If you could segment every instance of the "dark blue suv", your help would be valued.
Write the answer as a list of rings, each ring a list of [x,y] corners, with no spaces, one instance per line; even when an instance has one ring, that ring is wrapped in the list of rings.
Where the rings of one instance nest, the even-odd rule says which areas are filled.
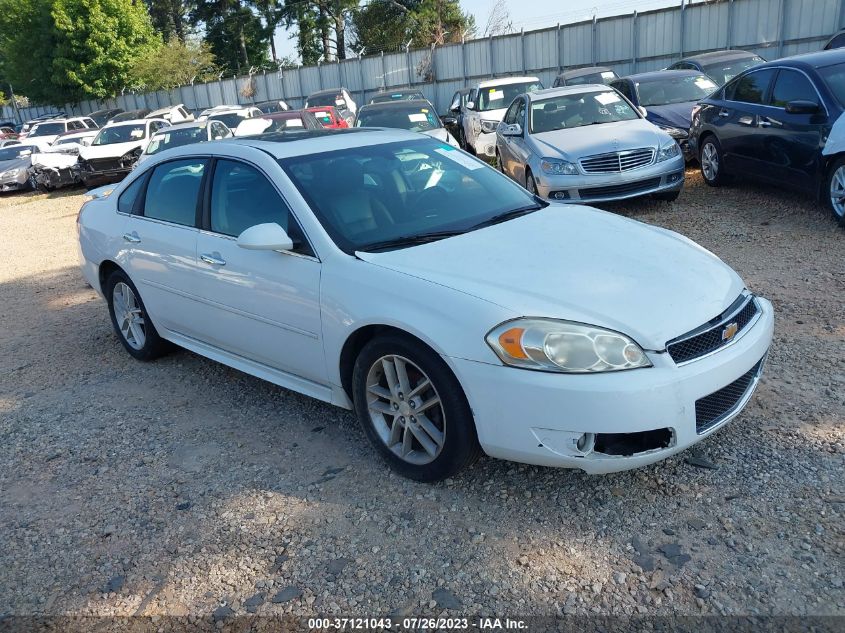
[[[731,176],[747,176],[809,193],[830,208],[836,218],[845,226],[845,70],[845,50],[831,50],[791,57],[763,64],[742,73],[695,107],[690,134],[690,143],[699,158],[704,179],[710,186],[718,186]]]

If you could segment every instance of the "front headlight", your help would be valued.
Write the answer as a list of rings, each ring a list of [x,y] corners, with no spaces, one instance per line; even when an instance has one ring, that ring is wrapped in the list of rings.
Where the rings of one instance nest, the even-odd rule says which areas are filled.
[[[546,371],[565,373],[591,373],[617,371],[652,366],[641,347],[626,335],[599,327],[562,320],[544,319],[518,319],[504,323],[494,328],[485,339],[503,363],[511,366]]]
[[[541,161],[541,168],[544,173],[551,175],[578,175],[578,167],[573,163],[559,159],[549,158],[543,158]]]
[[[495,133],[499,122],[497,121],[485,120],[481,120],[481,131],[484,133]]]
[[[673,140],[672,141],[660,147],[657,156],[656,162],[662,162],[680,155],[681,150],[677,142]]]
[[[674,139],[685,139],[689,137],[688,131],[679,128],[668,126],[659,126],[662,130],[670,135]]]
[[[21,169],[19,168],[15,168],[6,171],[2,173],[2,177],[5,178],[13,178],[17,176],[21,173]]]

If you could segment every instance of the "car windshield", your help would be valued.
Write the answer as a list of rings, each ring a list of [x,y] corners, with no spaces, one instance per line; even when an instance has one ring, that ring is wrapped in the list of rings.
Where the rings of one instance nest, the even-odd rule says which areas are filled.
[[[205,127],[193,127],[174,130],[168,130],[155,134],[152,138],[145,152],[147,154],[155,154],[167,149],[200,142],[207,140],[207,135]]]
[[[64,123],[40,123],[33,127],[29,135],[30,137],[56,135],[66,131]]]
[[[422,99],[426,98],[419,91],[407,92],[403,92],[399,91],[388,94],[377,95],[371,99],[371,104],[407,100]]]
[[[146,124],[135,124],[133,125],[125,125],[103,128],[93,140],[92,145],[98,146],[135,141],[145,138],[146,132]]]
[[[391,241],[434,239],[457,232],[465,232],[506,213],[532,210],[541,206],[526,190],[479,160],[457,149],[432,139],[422,139],[359,147],[282,159],[280,163],[338,246],[349,254],[357,250],[377,249]]]
[[[233,112],[235,113],[213,114],[208,117],[208,120],[215,120],[220,121],[231,129],[235,129],[245,119],[250,118],[239,112]]]
[[[21,155],[25,152],[35,153],[39,150],[34,146],[28,145],[17,145],[1,149],[0,150],[0,161],[5,161],[14,160],[22,157]]]
[[[619,77],[612,71],[603,71],[575,77],[566,80],[566,85],[600,84],[608,84]]]
[[[761,57],[756,57],[726,62],[715,63],[703,66],[703,71],[719,85],[724,85],[734,77],[748,69],[765,62]]]
[[[439,118],[430,106],[406,106],[390,105],[388,106],[369,106],[361,109],[355,124],[356,127],[382,127],[403,129],[418,132],[434,129],[441,127]]]
[[[307,99],[306,107],[314,107],[333,106],[339,108],[346,108],[346,103],[342,94],[336,93],[329,93],[327,94],[313,95]]]
[[[640,105],[647,107],[696,101],[707,97],[719,87],[706,75],[686,75],[679,77],[672,77],[670,72],[666,72],[667,77],[661,77],[637,83]]]
[[[506,108],[519,94],[532,92],[542,89],[542,83],[534,81],[524,82],[486,87],[479,89],[475,109],[479,111],[486,111]]]
[[[818,72],[841,106],[845,109],[845,64],[834,65],[818,69]]]
[[[573,128],[591,125],[638,119],[639,117],[632,107],[613,90],[607,91],[571,94],[531,102],[530,125],[530,132],[534,134],[568,128]]]

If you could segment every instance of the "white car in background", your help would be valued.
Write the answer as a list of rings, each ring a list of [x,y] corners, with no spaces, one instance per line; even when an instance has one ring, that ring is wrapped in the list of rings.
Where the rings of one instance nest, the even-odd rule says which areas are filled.
[[[61,187],[80,183],[81,174],[77,167],[79,154],[82,149],[89,146],[93,140],[99,133],[98,129],[63,134],[59,137],[48,147],[31,155],[31,165],[29,169],[30,183],[33,188],[49,191]]]
[[[112,192],[83,204],[77,223],[83,276],[105,298],[116,335],[130,355],[145,362],[164,352],[168,341],[271,382],[354,411],[376,450],[402,475],[427,482],[450,477],[473,462],[482,450],[498,458],[605,474],[656,462],[710,436],[742,410],[757,385],[772,338],[773,310],[770,302],[752,294],[734,271],[713,254],[679,234],[588,207],[543,202],[475,157],[432,138],[400,130],[357,129],[274,140],[243,138],[179,147],[146,162]]]
[[[36,141],[42,144],[50,144],[60,136],[70,131],[79,131],[89,129],[98,129],[96,123],[91,119],[87,117],[74,117],[76,118],[58,119],[53,119],[35,124],[26,135],[27,141]]]
[[[259,109],[253,106],[242,106],[223,105],[210,108],[202,111],[197,120],[206,120],[211,119],[223,122],[228,128],[234,131],[242,121],[253,118],[263,116],[264,113]]]
[[[160,130],[153,135],[137,162],[136,166],[163,151],[185,145],[229,138],[233,136],[232,132],[222,121],[212,120],[205,120],[201,121],[193,121],[170,126]]]
[[[102,128],[90,145],[80,150],[78,167],[81,179],[87,188],[120,180],[131,171],[153,135],[159,130],[170,125],[168,121],[161,119],[141,119],[109,124]]]
[[[465,149],[479,156],[495,157],[496,129],[514,98],[519,94],[532,92],[544,88],[537,77],[505,77],[481,82],[472,88],[464,107],[463,118],[463,128]]]
[[[152,119],[164,119],[172,124],[193,121],[195,117],[185,108],[183,104],[170,106],[151,111],[144,117]]]

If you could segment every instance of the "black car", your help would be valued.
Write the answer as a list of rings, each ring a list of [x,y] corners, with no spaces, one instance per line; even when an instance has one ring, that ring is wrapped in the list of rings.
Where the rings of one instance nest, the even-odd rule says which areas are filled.
[[[758,55],[742,50],[720,50],[687,57],[668,67],[667,70],[694,70],[709,76],[720,87],[742,72],[766,62],[766,60]]]
[[[124,112],[124,110],[120,108],[111,108],[109,109],[103,109],[92,112],[86,116],[90,117],[96,123],[98,127],[102,127],[112,120],[116,116]]]
[[[632,75],[612,81],[610,85],[621,93],[635,106],[645,110],[646,119],[664,130],[678,142],[687,161],[692,160],[695,156],[689,145],[688,139],[693,109],[698,102],[715,91],[718,87],[715,82],[699,71],[685,70],[662,70]]]
[[[845,48],[790,57],[764,64],[747,71],[701,102],[694,112],[690,140],[700,157],[702,173],[706,184],[718,186],[731,176],[748,176],[803,191],[815,196],[830,208],[838,220],[845,223],[845,54]]]
[[[457,91],[453,96],[450,104],[448,114],[441,117],[441,121],[447,130],[458,142],[461,148],[466,148],[466,141],[464,133],[463,118],[466,110],[466,106],[471,89],[463,89]]]
[[[420,90],[408,88],[410,89],[400,89],[389,91],[382,91],[373,95],[369,101],[369,104],[383,103],[396,101],[419,100],[425,100],[426,98]]]
[[[824,50],[831,50],[839,48],[845,48],[845,29],[842,29],[835,34],[827,43],[824,47]]]
[[[586,67],[566,71],[558,75],[555,79],[552,87],[557,87],[574,85],[595,84],[603,84],[608,85],[613,81],[619,77],[616,72],[609,68],[605,67]]]

